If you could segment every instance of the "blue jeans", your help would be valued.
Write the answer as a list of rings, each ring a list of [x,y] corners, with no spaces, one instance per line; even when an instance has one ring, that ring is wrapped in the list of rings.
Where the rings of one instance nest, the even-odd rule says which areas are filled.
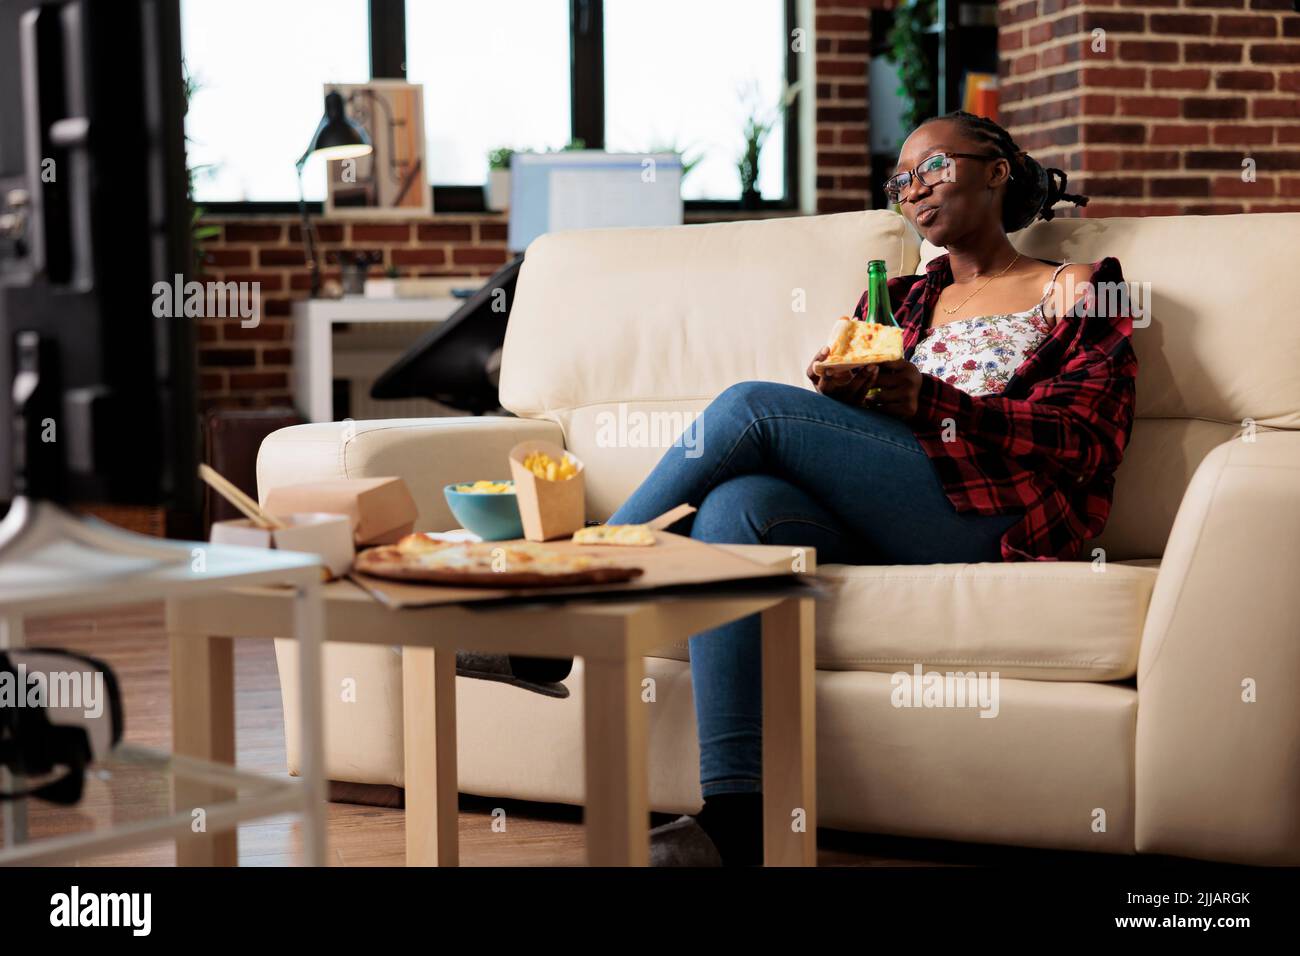
[[[609,518],[610,523],[643,523],[686,501],[699,510],[672,528],[706,542],[815,546],[818,563],[893,564],[1000,561],[999,538],[1021,515],[959,514],[947,499],[930,460],[907,425],[881,412],[850,406],[806,388],[761,381],[745,381],[727,388],[703,411],[629,499]],[[761,792],[761,625],[758,613],[691,637],[689,647],[701,758],[702,794]]]

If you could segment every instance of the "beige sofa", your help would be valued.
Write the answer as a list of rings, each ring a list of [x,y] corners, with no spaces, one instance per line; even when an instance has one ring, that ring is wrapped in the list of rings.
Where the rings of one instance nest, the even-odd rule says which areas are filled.
[[[1138,416],[1106,530],[1080,562],[876,567],[825,566],[833,594],[816,606],[818,785],[821,825],[848,830],[1070,850],[1157,853],[1261,864],[1300,864],[1300,459],[1300,214],[1069,220],[1035,224],[1012,238],[1020,250],[1041,258],[1086,261],[1115,255],[1130,281],[1150,283],[1149,312],[1132,336],[1140,361]],[[416,495],[423,531],[455,527],[439,490],[448,481],[503,476],[507,448],[524,437],[558,440],[587,462],[590,518],[608,517],[663,453],[630,433],[614,448],[607,425],[622,413],[698,411],[729,384],[755,378],[807,385],[803,369],[834,318],[852,309],[865,284],[867,259],[885,258],[891,275],[920,271],[934,253],[891,211],[866,212],[775,221],[551,235],[533,243],[524,266],[504,352],[500,396],[515,416],[300,425],[268,437],[259,457],[259,490],[315,478],[403,475]],[[582,804],[581,661],[576,661],[568,700],[549,699],[500,684],[459,680],[460,781],[463,792]],[[397,651],[358,646],[328,649],[327,687],[354,676],[360,687],[356,704],[327,693],[328,773],[337,780],[402,784],[401,678]],[[698,808],[698,754],[685,643],[646,660],[661,690],[651,712],[651,805],[664,812]],[[1001,698],[996,719],[982,719],[975,709],[894,708],[890,675],[920,662],[927,671],[997,671]],[[279,642],[291,763],[298,763],[293,646]]]

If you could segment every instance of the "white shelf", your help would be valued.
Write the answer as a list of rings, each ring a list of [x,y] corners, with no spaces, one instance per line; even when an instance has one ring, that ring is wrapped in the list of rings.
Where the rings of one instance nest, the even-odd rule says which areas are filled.
[[[295,319],[301,318],[311,322],[346,323],[387,322],[424,322],[444,320],[452,315],[466,300],[456,298],[382,299],[359,296],[345,296],[339,299],[323,299],[299,300],[294,303],[293,311]],[[467,285],[472,285],[476,280],[467,279]]]

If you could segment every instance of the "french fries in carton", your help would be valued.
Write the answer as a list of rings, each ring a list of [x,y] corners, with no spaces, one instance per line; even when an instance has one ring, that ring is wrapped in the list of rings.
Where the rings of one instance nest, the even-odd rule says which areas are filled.
[[[556,443],[534,440],[517,444],[510,450],[509,459],[524,535],[527,540],[540,542],[569,536],[585,523],[585,477],[583,463]]]

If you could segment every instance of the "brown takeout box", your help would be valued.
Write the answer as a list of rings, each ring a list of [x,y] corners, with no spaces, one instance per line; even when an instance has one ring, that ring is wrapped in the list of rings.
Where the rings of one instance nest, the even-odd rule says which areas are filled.
[[[273,488],[267,494],[262,508],[273,516],[305,512],[325,512],[347,515],[352,521],[354,542],[358,547],[392,543],[412,531],[417,517],[416,505],[405,482],[396,476],[378,478],[325,480]]]
[[[538,440],[517,443],[508,454],[524,535],[527,540],[538,542],[569,536],[585,524],[585,470],[581,461],[555,443]],[[541,451],[557,462],[567,455],[575,462],[576,474],[570,478],[554,481],[539,478],[523,464],[525,457],[533,451]]]

